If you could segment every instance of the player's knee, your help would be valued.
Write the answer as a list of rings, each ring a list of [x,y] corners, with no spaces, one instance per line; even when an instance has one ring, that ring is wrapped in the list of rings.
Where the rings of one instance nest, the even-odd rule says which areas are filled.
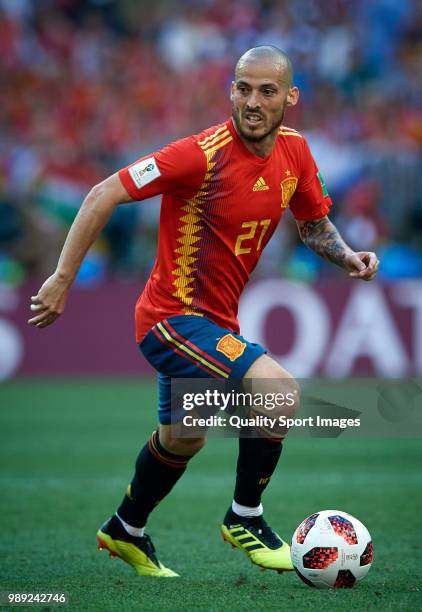
[[[185,456],[193,456],[201,450],[205,444],[206,440],[202,438],[182,439],[172,439],[169,444],[170,448],[166,447],[168,451],[178,455]]]
[[[298,382],[294,378],[290,378],[287,383],[287,385],[283,383],[282,388],[283,386],[282,392],[283,390],[285,401],[285,406],[282,406],[282,413],[290,418],[295,417],[299,409],[300,405],[300,386]]]
[[[184,456],[192,456],[199,452],[202,449],[206,442],[205,436],[193,438],[181,438],[173,435],[169,426],[160,426],[160,442],[167,451],[174,454]]]
[[[263,381],[259,397],[261,402],[261,396],[264,395],[263,404],[266,413],[271,413],[270,416],[277,419],[281,417],[292,418],[297,414],[300,403],[300,388],[298,382],[293,378],[275,378]]]
[[[290,373],[267,355],[263,355],[254,362],[246,374],[244,379],[249,379],[249,383],[253,390],[255,409],[261,402],[262,408],[259,412],[265,413],[267,416],[270,412],[273,418],[284,417],[291,418],[295,416],[299,408],[300,402],[300,388],[299,384]]]
[[[296,380],[292,378],[261,379],[254,387],[258,387],[259,391],[254,392],[253,399],[254,405],[251,414],[255,417],[256,427],[260,436],[274,440],[280,440],[284,439],[288,432],[292,421],[297,413],[300,401],[300,388]]]

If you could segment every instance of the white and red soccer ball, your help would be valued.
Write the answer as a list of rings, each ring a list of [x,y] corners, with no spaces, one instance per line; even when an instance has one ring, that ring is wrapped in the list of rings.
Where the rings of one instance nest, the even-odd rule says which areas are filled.
[[[297,528],[292,539],[291,554],[294,567],[299,576],[306,584],[319,588],[350,588],[365,577],[371,566],[373,559],[373,547],[370,534],[364,525],[356,518],[345,512],[334,510],[324,510],[307,517]]]

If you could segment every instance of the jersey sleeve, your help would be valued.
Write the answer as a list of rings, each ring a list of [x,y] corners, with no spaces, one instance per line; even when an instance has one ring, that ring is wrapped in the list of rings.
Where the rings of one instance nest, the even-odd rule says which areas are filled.
[[[133,199],[139,201],[161,194],[168,194],[188,198],[193,196],[199,189],[204,179],[206,172],[206,159],[193,137],[189,137],[170,144],[155,153],[143,157],[117,172],[122,184]]]
[[[306,140],[303,138],[303,144],[302,169],[295,192],[292,197],[290,203],[290,208],[296,220],[314,220],[319,219],[327,215],[330,209],[332,202],[322,177],[318,169]]]

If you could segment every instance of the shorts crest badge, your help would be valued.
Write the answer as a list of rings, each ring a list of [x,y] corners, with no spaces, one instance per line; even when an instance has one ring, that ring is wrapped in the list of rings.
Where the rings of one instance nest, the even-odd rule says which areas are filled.
[[[296,177],[291,177],[284,179],[281,183],[281,191],[282,197],[281,208],[288,208],[290,200],[294,192],[295,192],[298,180]]]
[[[242,342],[231,334],[227,334],[219,340],[217,345],[216,350],[224,354],[230,361],[234,361],[240,357],[243,354],[246,347],[246,343]]]

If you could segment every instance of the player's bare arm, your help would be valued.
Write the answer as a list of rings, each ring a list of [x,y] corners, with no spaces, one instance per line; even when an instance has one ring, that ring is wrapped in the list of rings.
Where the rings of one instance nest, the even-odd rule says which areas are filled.
[[[91,189],[84,201],[72,225],[62,250],[56,270],[43,284],[36,295],[31,298],[31,309],[36,315],[27,322],[40,329],[51,324],[61,315],[64,310],[68,292],[75,278],[84,257],[109,219],[113,211],[118,204],[132,200],[121,183],[116,173]]]
[[[327,217],[316,220],[298,220],[297,223],[301,239],[306,246],[325,259],[332,262],[348,271],[350,276],[367,281],[373,280],[377,272],[379,261],[375,253],[371,252],[355,252],[346,244],[335,226]]]

